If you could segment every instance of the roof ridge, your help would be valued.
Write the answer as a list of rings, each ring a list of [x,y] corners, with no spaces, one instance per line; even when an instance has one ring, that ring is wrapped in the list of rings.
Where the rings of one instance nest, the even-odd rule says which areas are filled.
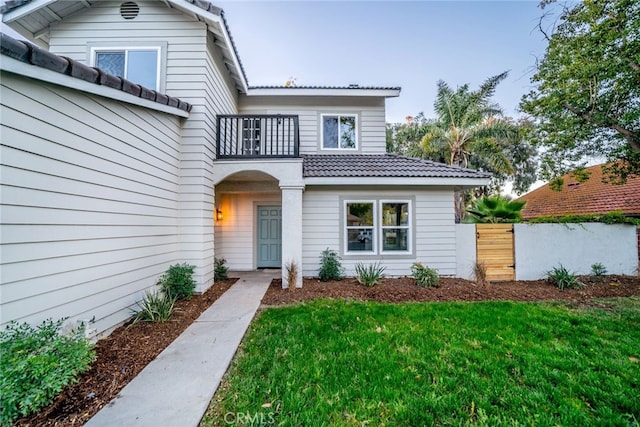
[[[88,66],[78,61],[66,57],[60,56],[27,42],[16,39],[0,31],[0,54],[10,57],[19,61],[78,79],[87,82],[112,88],[127,93],[136,97],[190,112],[192,105],[179,99],[142,86],[123,78],[108,73],[98,68]]]
[[[415,157],[408,156],[394,153],[386,153],[388,155],[401,158],[418,162],[428,163],[434,165],[445,168],[455,169],[465,171],[471,171],[477,173],[484,174],[487,176],[491,176],[492,174],[488,172],[475,170],[476,169],[466,168],[461,166],[455,165],[451,165],[444,163],[438,162],[430,159],[426,159]]]

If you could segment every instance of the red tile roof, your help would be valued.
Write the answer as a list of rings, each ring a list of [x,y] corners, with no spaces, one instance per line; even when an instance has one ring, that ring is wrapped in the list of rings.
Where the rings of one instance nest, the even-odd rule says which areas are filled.
[[[613,211],[619,211],[628,216],[640,217],[640,177],[629,178],[626,184],[616,185],[602,182],[602,164],[585,168],[590,174],[590,178],[585,182],[578,182],[571,172],[563,176],[563,186],[561,191],[552,191],[548,184],[520,197],[518,200],[528,201],[523,210],[523,219],[529,219],[544,216],[555,216],[593,214],[603,214]]]

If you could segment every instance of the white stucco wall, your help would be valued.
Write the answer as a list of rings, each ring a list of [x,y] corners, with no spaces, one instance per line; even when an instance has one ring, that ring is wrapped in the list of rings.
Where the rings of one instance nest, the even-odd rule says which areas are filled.
[[[473,278],[473,268],[476,262],[476,229],[475,224],[456,224],[456,277],[472,280]]]
[[[608,274],[635,274],[638,264],[638,252],[636,227],[631,225],[611,225],[596,223],[586,223],[582,224],[514,224],[515,240],[516,280],[532,280],[544,278],[547,272],[560,264],[576,274],[589,274],[593,263],[602,263],[607,269]]]

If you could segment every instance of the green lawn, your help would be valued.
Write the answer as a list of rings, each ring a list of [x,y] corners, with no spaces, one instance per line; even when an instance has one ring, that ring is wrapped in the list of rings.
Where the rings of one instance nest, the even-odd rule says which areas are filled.
[[[606,300],[609,309],[582,308],[576,309],[557,304],[494,302],[472,303],[411,303],[399,305],[322,300],[284,308],[272,308],[261,312],[250,328],[227,376],[203,420],[202,425],[252,424],[302,426],[342,425],[399,426],[438,425],[534,425],[538,426],[639,425],[640,412],[640,298]]]

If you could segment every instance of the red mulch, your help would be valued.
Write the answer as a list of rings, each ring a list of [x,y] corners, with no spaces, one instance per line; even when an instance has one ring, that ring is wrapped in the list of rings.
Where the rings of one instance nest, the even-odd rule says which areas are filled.
[[[118,328],[105,338],[98,341],[95,346],[97,358],[90,370],[81,375],[77,383],[64,389],[51,404],[38,413],[16,421],[17,426],[78,426],[83,424],[109,402],[151,361],[172,342],[238,279],[230,279],[217,282],[203,294],[193,296],[190,300],[176,302],[176,310],[169,321],[162,323],[150,323],[142,322],[134,325],[126,324]]]
[[[390,279],[384,279],[378,284],[370,288],[361,285],[354,279],[344,279],[340,281],[321,282],[317,279],[304,279],[303,287],[290,290],[281,289],[281,280],[274,280],[262,301],[263,305],[281,305],[316,298],[344,298],[368,301],[390,302],[425,301],[475,301],[498,300],[529,301],[559,301],[582,302],[594,298],[640,296],[640,276],[606,276],[602,282],[593,281],[588,277],[579,278],[586,284],[585,288],[560,290],[545,280],[497,282],[482,286],[467,280],[455,278],[440,278],[439,287],[423,288],[416,286],[414,280],[409,277]]]

